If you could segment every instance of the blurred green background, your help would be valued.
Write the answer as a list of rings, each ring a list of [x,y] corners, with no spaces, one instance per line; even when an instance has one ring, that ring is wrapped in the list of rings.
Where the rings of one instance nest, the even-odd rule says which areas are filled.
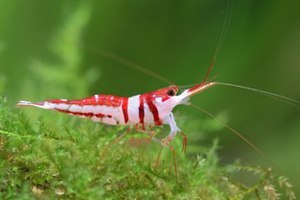
[[[99,93],[129,96],[154,90],[169,85],[152,77],[131,69],[101,54],[99,49],[104,49],[126,58],[148,69],[157,73],[179,85],[191,84],[201,80],[205,74],[215,50],[227,10],[227,2],[219,0],[191,1],[166,0],[94,1],[41,1],[35,0],[19,1],[15,0],[7,1],[1,0],[0,5],[0,94],[7,97],[12,107],[19,99],[37,101],[49,98],[79,98]],[[300,24],[299,1],[291,0],[255,1],[239,0],[234,2],[229,27],[219,56],[211,77],[217,76],[216,80],[250,86],[298,99],[300,99]],[[267,156],[282,169],[281,173],[292,179],[293,184],[300,186],[300,148],[300,112],[297,108],[251,92],[221,86],[217,86],[191,99],[194,104],[204,108],[217,115],[224,116],[230,125],[238,130],[264,151]],[[201,122],[210,118],[189,107],[182,106],[174,111],[178,120],[187,116],[191,125],[185,131],[192,141],[197,139],[199,145],[211,142],[212,138],[219,137],[221,148],[219,152],[222,162],[230,162],[239,159],[248,164],[263,164],[263,160],[247,145],[234,135],[224,129],[211,132],[204,138],[197,138],[197,133],[201,132]],[[41,115],[55,117],[60,114],[33,109],[27,114],[34,120]]]

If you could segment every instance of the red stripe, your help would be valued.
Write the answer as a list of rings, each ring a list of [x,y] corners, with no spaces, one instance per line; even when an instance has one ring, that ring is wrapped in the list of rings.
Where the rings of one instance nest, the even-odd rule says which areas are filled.
[[[144,106],[144,95],[140,95],[139,99],[140,103],[139,108],[139,120],[142,125],[144,125],[144,119],[145,115]]]
[[[162,123],[159,117],[159,113],[157,108],[155,104],[153,102],[154,98],[151,98],[151,96],[148,96],[146,99],[148,105],[150,110],[152,113],[154,120],[155,124],[157,125],[161,125]]]
[[[125,125],[128,121],[128,98],[124,97],[122,100],[122,108],[124,119]]]
[[[100,113],[96,114],[90,112],[90,113],[73,112],[66,110],[58,109],[54,109],[57,111],[62,112],[67,114],[71,114],[79,116],[91,117],[95,116],[99,118],[103,118],[106,117],[110,118],[113,116],[109,115],[105,115]]]
[[[48,100],[46,101],[52,103],[56,104],[60,104],[61,103],[71,105],[78,105],[82,106],[87,105],[98,105],[112,107],[117,107],[121,106],[121,104],[123,97],[116,96],[110,95],[98,95],[97,100],[95,96],[90,97],[82,99],[76,100],[70,100],[64,101],[66,100],[56,99]]]

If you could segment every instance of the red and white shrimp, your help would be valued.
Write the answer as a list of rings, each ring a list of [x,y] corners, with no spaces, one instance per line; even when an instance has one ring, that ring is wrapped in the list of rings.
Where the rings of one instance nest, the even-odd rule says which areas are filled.
[[[96,122],[101,122],[110,125],[126,125],[130,127],[140,127],[143,132],[149,127],[167,125],[170,127],[170,134],[161,142],[165,145],[168,145],[170,141],[174,138],[177,133],[181,131],[177,125],[172,111],[177,105],[188,104],[189,98],[193,95],[202,91],[214,85],[216,82],[203,82],[185,90],[180,94],[178,94],[178,86],[174,85],[146,93],[129,97],[122,97],[111,95],[97,94],[90,97],[78,100],[55,99],[34,103],[27,101],[20,101],[16,106],[31,106],[53,110],[84,118],[89,118]],[[183,148],[185,149],[186,141]]]

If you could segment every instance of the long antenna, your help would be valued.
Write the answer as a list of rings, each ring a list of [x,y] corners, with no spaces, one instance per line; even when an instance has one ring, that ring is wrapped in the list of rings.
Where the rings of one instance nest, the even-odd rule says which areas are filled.
[[[92,46],[88,45],[88,50],[92,51],[94,54],[95,52],[98,53],[100,55],[108,58],[124,65],[132,69],[139,71],[152,77],[156,78],[156,79],[171,85],[174,85],[174,83],[160,75],[159,74],[147,69],[136,63],[135,63],[128,59],[121,56],[115,54],[109,51],[103,49],[97,48],[92,48],[94,50],[91,50],[91,47]]]
[[[250,91],[264,96],[272,98],[278,101],[280,101],[294,107],[298,109],[300,109],[300,101],[297,100],[290,97],[285,96],[259,89],[247,86],[240,85],[231,83],[221,82],[217,82],[213,81],[215,85],[219,85],[231,87],[241,89]],[[187,89],[192,87],[196,85],[198,83],[193,84],[183,85],[179,86],[180,89]]]
[[[235,134],[237,136],[247,144],[256,152],[260,155],[263,160],[270,164],[283,174],[283,170],[275,163],[270,159],[268,159],[268,158],[262,150],[255,145],[248,139],[244,136],[238,131],[216,116],[208,111],[204,109],[199,107],[192,104],[190,104],[192,107],[204,113],[212,118],[222,125],[231,132]],[[297,184],[297,188],[295,184],[297,182],[295,181],[290,177],[290,178],[294,183],[293,185],[298,191],[299,189]]]
[[[223,25],[221,31],[216,48],[211,61],[207,72],[202,82],[206,82],[207,81],[212,70],[215,65],[218,56],[219,56],[226,34],[228,31],[231,19],[232,12],[233,6],[234,4],[230,1],[232,0],[228,0],[227,3],[226,15],[225,16]]]
[[[241,139],[247,144],[262,157],[265,158],[267,158],[266,157],[262,151],[255,145],[249,140],[240,133],[235,129],[230,126],[222,120],[208,111],[204,109],[199,107],[192,104],[189,104],[193,107],[198,110],[199,110],[212,118],[229,130]]]
[[[238,85],[230,83],[220,82],[215,82],[217,86],[218,85],[222,85],[237,88],[246,90],[250,91],[266,96],[277,100],[288,104],[299,109],[300,109],[300,101],[298,101],[292,98],[281,95],[274,93],[258,89],[246,86]]]

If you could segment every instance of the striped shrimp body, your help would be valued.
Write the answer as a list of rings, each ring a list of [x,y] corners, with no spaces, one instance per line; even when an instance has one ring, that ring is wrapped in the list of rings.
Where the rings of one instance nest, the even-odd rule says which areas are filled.
[[[42,102],[34,103],[27,101],[20,101],[16,106],[32,106],[47,109],[54,110],[68,114],[85,118],[89,118],[96,122],[101,122],[110,125],[126,125],[130,127],[142,127],[142,131],[144,131],[149,127],[165,125],[169,125],[170,131],[168,137],[163,140],[163,145],[168,145],[171,140],[175,137],[176,133],[180,131],[176,124],[172,111],[175,106],[182,104],[188,104],[189,97],[215,84],[214,82],[206,83],[208,82],[203,82],[185,90],[181,94],[177,95],[179,87],[174,85],[147,93],[130,97],[122,97],[110,95],[104,95],[100,94],[90,97],[78,100],[71,100],[61,99],[47,100]]]

